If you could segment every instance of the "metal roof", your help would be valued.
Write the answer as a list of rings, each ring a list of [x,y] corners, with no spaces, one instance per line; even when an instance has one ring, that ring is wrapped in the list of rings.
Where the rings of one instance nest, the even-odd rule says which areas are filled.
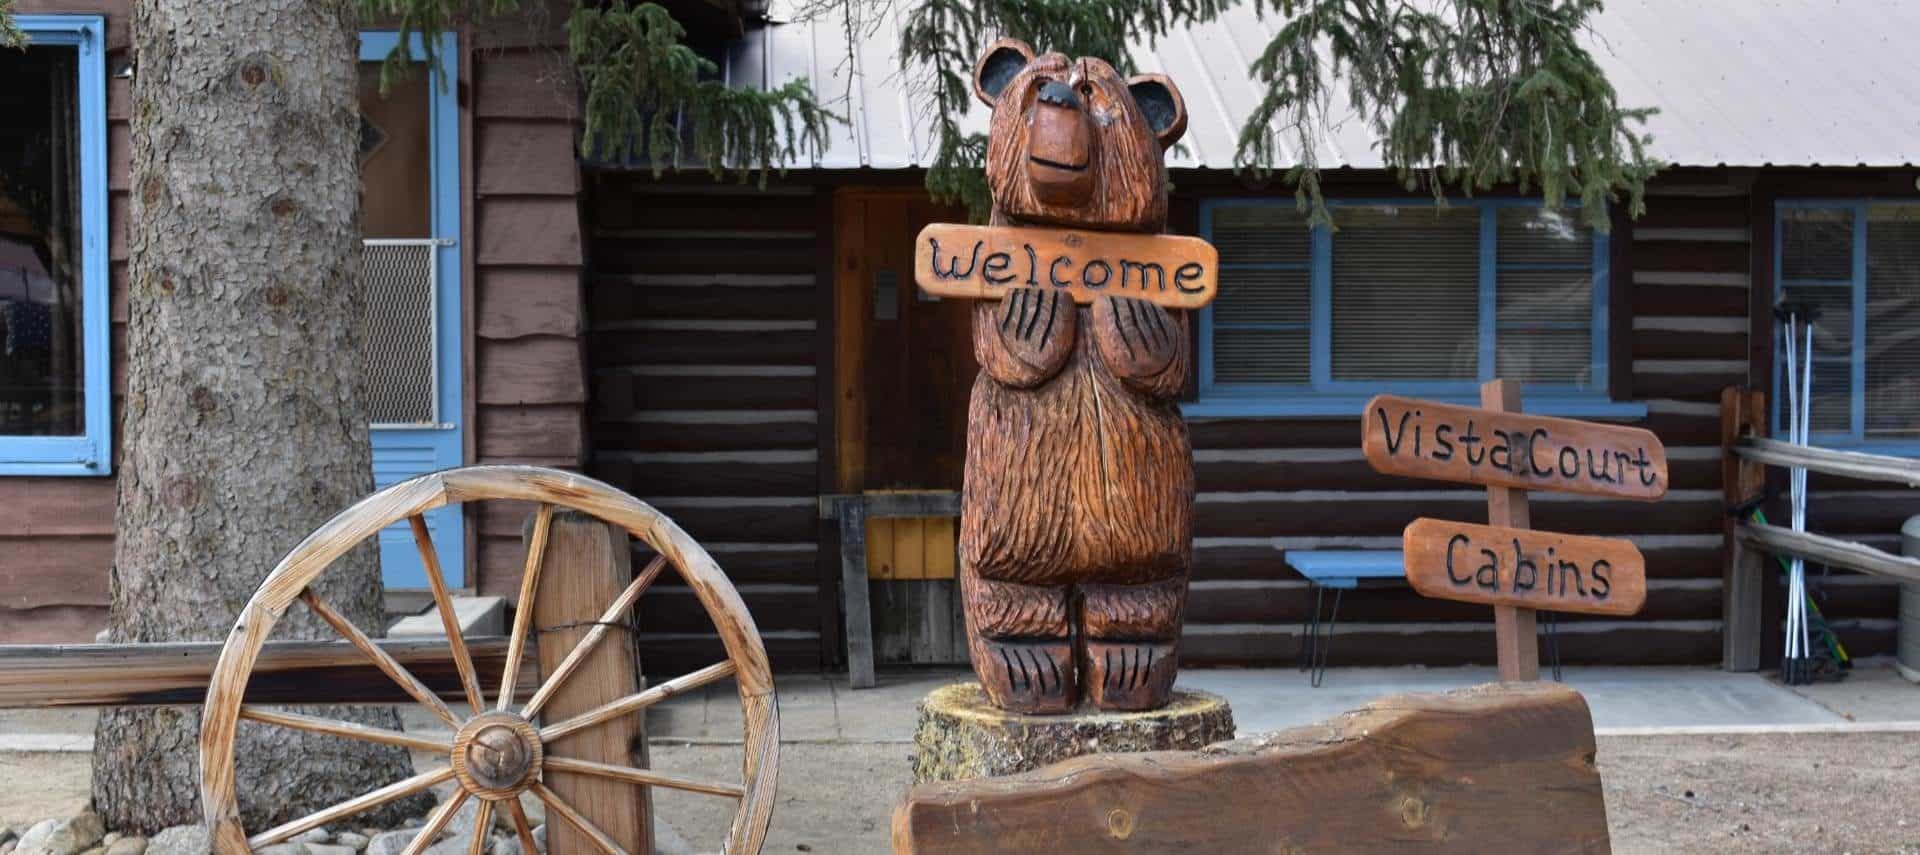
[[[1896,166],[1920,161],[1920,92],[1912,84],[1915,33],[1920,33],[1920,2],[1873,0],[1612,0],[1594,20],[1587,41],[1616,87],[1621,105],[1660,109],[1645,125],[1655,157],[1682,166],[1763,165]],[[728,85],[764,89],[803,77],[848,123],[836,125],[823,156],[790,166],[832,169],[922,167],[931,161],[935,149],[924,75],[902,75],[896,50],[907,3],[885,4],[889,17],[854,37],[857,47],[849,62],[846,22],[829,16],[766,25],[730,46],[723,69]],[[1211,23],[1170,34],[1151,47],[1136,44],[1131,52],[1137,69],[1166,73],[1181,87],[1190,113],[1190,129],[1167,163],[1174,168],[1231,169],[1240,125],[1260,94],[1246,69],[1281,26],[1277,16],[1258,17],[1243,5]],[[1317,143],[1322,168],[1383,166],[1365,123],[1351,118],[1337,122]],[[987,110],[976,102],[965,123],[968,130],[985,130]],[[783,17],[777,0],[769,15]]]

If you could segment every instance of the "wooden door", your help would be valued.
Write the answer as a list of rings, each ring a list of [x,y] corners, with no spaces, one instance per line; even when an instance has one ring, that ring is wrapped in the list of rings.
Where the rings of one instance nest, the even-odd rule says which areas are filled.
[[[913,285],[913,238],[927,222],[964,222],[964,211],[934,203],[917,187],[910,190],[842,190],[836,198],[836,420],[837,480],[841,492],[960,490],[962,482],[968,398],[978,366],[972,357],[969,304],[921,296]],[[876,659],[882,663],[949,663],[967,660],[955,586],[957,521],[952,518],[869,520],[867,564],[872,585]]]

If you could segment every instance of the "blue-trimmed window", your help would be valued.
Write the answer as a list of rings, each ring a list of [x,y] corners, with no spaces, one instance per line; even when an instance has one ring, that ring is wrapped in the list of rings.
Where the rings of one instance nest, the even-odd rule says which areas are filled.
[[[1186,406],[1189,415],[1352,415],[1370,395],[1389,392],[1477,402],[1477,385],[1497,376],[1525,382],[1529,410],[1593,416],[1634,415],[1643,411],[1607,401],[1608,249],[1606,238],[1581,224],[1578,209],[1553,210],[1522,200],[1457,201],[1444,206],[1422,201],[1334,204],[1334,227],[1309,227],[1291,199],[1219,200],[1203,204],[1202,231],[1221,253],[1220,296],[1199,318],[1199,401]]]
[[[1810,439],[1826,445],[1873,444],[1879,451],[1920,454],[1920,203],[1851,200],[1779,202],[1775,226],[1777,298],[1813,308]],[[1784,340],[1776,322],[1776,425],[1784,425],[1786,353]]]
[[[106,97],[102,17],[83,15],[15,15],[14,22],[28,38],[25,50],[0,49],[0,116],[7,117],[0,124],[0,475],[107,475],[111,471],[106,121]]]

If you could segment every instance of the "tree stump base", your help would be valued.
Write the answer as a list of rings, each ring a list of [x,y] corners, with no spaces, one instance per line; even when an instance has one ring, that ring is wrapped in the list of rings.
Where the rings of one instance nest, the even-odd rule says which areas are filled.
[[[1176,689],[1169,705],[1159,710],[1128,713],[1082,709],[1066,715],[1026,715],[993,708],[977,681],[950,685],[932,691],[920,704],[912,767],[916,783],[1000,776],[1024,772],[1082,755],[1165,750],[1192,750],[1235,737],[1231,708],[1224,698],[1206,692]]]

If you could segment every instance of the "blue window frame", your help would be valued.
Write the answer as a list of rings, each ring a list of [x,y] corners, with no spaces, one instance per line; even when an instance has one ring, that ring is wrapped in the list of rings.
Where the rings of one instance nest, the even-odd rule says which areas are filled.
[[[106,98],[103,18],[90,15],[16,15],[13,22],[26,35],[28,51],[9,52],[9,62],[34,62],[50,75],[73,75],[73,89],[45,96],[58,106],[41,113],[48,121],[37,125],[29,115],[8,114],[7,144],[48,148],[44,183],[36,189],[9,182],[24,194],[45,193],[42,204],[5,200],[25,221],[47,221],[28,230],[36,234],[0,234],[0,287],[0,393],[0,475],[95,476],[111,474],[111,427]],[[47,52],[71,50],[70,58]]]
[[[1208,199],[1201,208],[1201,232],[1221,250],[1221,298],[1198,315],[1199,399],[1182,408],[1192,417],[1353,415],[1374,394],[1389,392],[1476,403],[1479,384],[1498,375],[1525,378],[1527,410],[1588,417],[1639,417],[1645,406],[1608,400],[1609,257],[1607,237],[1580,226],[1574,213],[1548,214],[1536,200],[1457,200],[1438,210],[1431,200],[1343,200],[1332,203],[1336,227],[1308,227],[1289,199]],[[1417,292],[1402,283],[1417,275],[1426,294],[1442,293],[1446,306],[1399,305]],[[1546,242],[1526,233],[1544,225],[1555,231]],[[1436,323],[1450,328],[1434,335]]]
[[[1913,331],[1920,326],[1920,202],[1853,199],[1779,201],[1776,205],[1773,262],[1776,300],[1814,306],[1810,440],[1826,446],[1866,446],[1878,453],[1920,455],[1920,340]],[[1774,424],[1784,435],[1786,410],[1785,368],[1787,364],[1783,329],[1774,322]]]

